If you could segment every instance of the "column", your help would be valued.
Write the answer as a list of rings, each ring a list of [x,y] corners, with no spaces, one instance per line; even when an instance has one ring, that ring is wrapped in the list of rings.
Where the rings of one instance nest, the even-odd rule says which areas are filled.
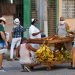
[[[25,29],[26,27],[26,31],[24,33],[23,37],[29,37],[29,33],[28,35],[29,31],[28,33],[29,29],[30,24],[31,26],[31,0],[23,0],[23,25]]]

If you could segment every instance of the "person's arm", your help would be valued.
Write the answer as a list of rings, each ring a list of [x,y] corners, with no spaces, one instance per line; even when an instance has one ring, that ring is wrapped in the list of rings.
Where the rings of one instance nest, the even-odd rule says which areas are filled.
[[[38,31],[40,32],[34,33],[31,35],[35,36],[41,33],[42,32],[44,31],[42,30]]]
[[[22,28],[24,27],[20,25],[21,29],[21,33],[22,32],[26,31],[26,28]]]
[[[16,27],[13,27],[11,33],[11,37],[13,37],[13,36],[16,31]]]
[[[14,36],[14,32],[11,32],[11,36],[13,37]]]
[[[37,49],[33,48],[30,44],[27,44],[26,46],[28,50],[30,50],[36,52]]]
[[[11,42],[15,31],[15,27],[13,27],[9,38],[9,42]]]
[[[66,29],[68,33],[69,30],[69,26],[66,22]]]
[[[69,31],[69,33],[75,35],[75,32],[71,31]]]
[[[70,28],[68,24],[66,22],[66,28],[67,32],[71,34],[75,34],[75,32],[71,31],[70,31],[69,27]]]

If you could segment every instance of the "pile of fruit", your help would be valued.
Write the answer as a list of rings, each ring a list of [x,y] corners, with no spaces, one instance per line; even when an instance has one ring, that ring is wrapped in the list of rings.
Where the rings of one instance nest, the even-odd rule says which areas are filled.
[[[47,45],[44,44],[40,46],[40,47],[35,53],[37,61],[41,62],[39,63],[46,62],[51,62],[53,60],[54,56],[53,52],[51,50]]]
[[[40,46],[40,47],[35,53],[37,61],[41,63],[48,62],[59,61],[63,61],[61,62],[66,61],[67,61],[71,59],[71,57],[68,51],[64,50],[58,51],[60,50],[57,50],[53,52],[47,45],[44,44]]]
[[[64,59],[64,57],[62,53],[58,50],[54,51],[54,56],[56,59],[56,61],[63,61]]]

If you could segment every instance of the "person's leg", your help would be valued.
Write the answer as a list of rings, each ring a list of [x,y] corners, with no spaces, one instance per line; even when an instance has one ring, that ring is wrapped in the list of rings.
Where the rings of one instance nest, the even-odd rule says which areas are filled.
[[[18,46],[16,49],[16,59],[18,59],[20,57],[19,50],[20,47]]]
[[[0,54],[0,70],[2,68],[3,58],[3,54]]]
[[[3,67],[3,54],[0,54],[0,71],[5,72],[4,68]]]
[[[68,43],[64,43],[66,50],[70,51],[71,53],[72,46],[72,42],[66,42]]]
[[[0,54],[0,71],[5,72],[3,66],[3,54]]]
[[[21,40],[21,38],[17,38],[18,40],[16,46],[16,58],[17,60],[20,56],[19,52]]]
[[[71,67],[73,66],[73,59],[74,61],[73,55],[74,57],[73,52],[75,49],[72,45],[72,42],[68,42],[64,44],[67,51],[68,50],[69,51],[71,58],[72,56]]]
[[[14,38],[12,40],[10,51],[10,58],[12,61],[14,53],[14,48],[16,44],[17,40],[18,39]]]
[[[71,65],[74,69],[75,67],[75,47],[73,47],[72,50],[72,63]]]
[[[0,71],[2,69],[3,57],[4,50],[2,49],[4,46],[4,41],[3,41],[1,42],[0,43]]]
[[[24,64],[21,64],[22,70],[21,70],[23,73],[24,69]]]

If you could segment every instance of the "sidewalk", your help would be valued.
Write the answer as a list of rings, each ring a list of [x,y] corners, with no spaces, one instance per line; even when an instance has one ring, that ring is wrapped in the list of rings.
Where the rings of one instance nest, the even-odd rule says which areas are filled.
[[[10,61],[4,60],[4,64],[3,62],[4,70],[7,72],[2,73],[4,72],[0,72],[0,75],[26,75],[24,74],[29,75],[75,75],[75,70],[69,69],[67,68],[71,65],[69,63],[61,64],[54,66],[55,67],[51,70],[50,71],[46,70],[46,68],[41,67],[41,69],[39,65],[39,68],[37,68],[31,72],[21,72],[20,69],[21,71],[21,66],[19,62],[17,61]]]
[[[21,68],[21,66],[19,62],[20,61],[10,61],[4,60],[3,65],[6,72],[11,72],[9,71],[14,72],[20,72]]]
[[[4,60],[3,63],[4,70],[7,72],[0,72],[0,75],[26,75],[24,74],[29,75],[75,75],[75,69],[69,69],[67,68],[71,66],[69,65],[71,64],[67,63],[56,65],[50,70],[49,71],[45,69],[47,68],[45,68],[40,66],[36,67],[35,68],[32,72],[21,72],[21,68],[22,69],[20,64],[19,61],[10,61]],[[7,52],[8,54],[6,55],[9,55],[9,52]]]

